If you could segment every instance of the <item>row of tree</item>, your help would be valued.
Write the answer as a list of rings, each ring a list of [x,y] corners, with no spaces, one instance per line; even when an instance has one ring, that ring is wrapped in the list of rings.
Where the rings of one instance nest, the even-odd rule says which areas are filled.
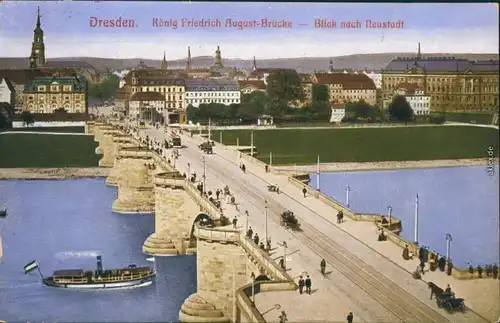
[[[103,104],[107,100],[109,100],[115,97],[116,92],[119,87],[120,78],[116,75],[111,73],[105,76],[105,78],[102,82],[98,83],[89,84],[88,95],[89,98],[99,99]]]

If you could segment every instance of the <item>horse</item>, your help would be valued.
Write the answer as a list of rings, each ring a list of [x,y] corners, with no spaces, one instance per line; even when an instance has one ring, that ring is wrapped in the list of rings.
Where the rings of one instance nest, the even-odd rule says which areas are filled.
[[[428,285],[429,289],[431,289],[431,292],[430,299],[432,299],[433,295],[437,297],[439,297],[444,291],[444,290],[432,282],[429,282]]]

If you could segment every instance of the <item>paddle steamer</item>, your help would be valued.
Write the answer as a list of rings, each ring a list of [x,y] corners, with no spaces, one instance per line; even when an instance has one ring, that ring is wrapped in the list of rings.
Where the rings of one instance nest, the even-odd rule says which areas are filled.
[[[80,269],[62,270],[55,271],[51,277],[42,278],[44,284],[53,287],[80,289],[98,289],[119,288],[137,286],[146,286],[152,284],[155,274],[154,270],[149,267],[137,267],[131,264],[128,268],[103,270],[101,256],[97,256],[97,270],[93,270],[85,271]]]

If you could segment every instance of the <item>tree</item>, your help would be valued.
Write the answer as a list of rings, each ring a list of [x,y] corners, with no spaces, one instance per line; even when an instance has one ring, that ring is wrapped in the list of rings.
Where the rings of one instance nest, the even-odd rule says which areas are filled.
[[[120,80],[118,76],[114,74],[110,74],[100,83],[95,83],[90,85],[88,92],[89,97],[100,99],[103,104],[107,100],[111,98],[115,95],[116,91],[119,87]]]
[[[297,100],[302,100],[304,95],[299,74],[295,70],[289,69],[281,69],[273,72],[267,77],[267,94],[270,102],[283,104],[287,106],[289,102]]]
[[[312,87],[312,102],[329,102],[330,98],[329,91],[327,86],[323,84],[313,84]]]
[[[414,116],[413,110],[410,105],[407,101],[405,97],[400,95],[396,95],[391,102],[388,107],[388,111],[392,120],[406,121],[405,122],[413,120]]]
[[[310,112],[315,115],[315,117],[319,119],[323,119],[327,118],[329,120],[330,117],[332,112],[330,103],[329,102],[321,101],[316,101],[312,103],[310,108]]]
[[[264,113],[268,100],[267,96],[264,92],[260,91],[255,91],[248,94],[243,94],[241,102],[242,102],[236,112],[235,116],[244,119],[255,119]]]
[[[378,110],[370,105],[364,100],[361,100],[357,102],[347,103],[345,106],[346,116],[346,120],[349,121],[366,120],[371,121],[376,118],[378,114]]]
[[[192,122],[195,123],[198,121],[198,115],[197,117],[198,111],[199,109],[195,107],[191,104],[189,104],[186,109],[187,119],[187,120]]]
[[[22,112],[21,117],[23,121],[24,125],[29,127],[29,126],[34,124],[35,122],[33,114],[29,111],[26,110]]]

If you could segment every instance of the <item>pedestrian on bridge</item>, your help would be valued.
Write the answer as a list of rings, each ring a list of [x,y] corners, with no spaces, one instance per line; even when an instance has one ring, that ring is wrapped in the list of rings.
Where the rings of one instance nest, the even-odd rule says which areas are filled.
[[[306,197],[307,189],[304,187],[302,190],[302,192],[304,196],[304,199]]]
[[[250,226],[247,232],[247,237],[251,239],[253,234],[253,230],[251,226]]]
[[[217,201],[219,199],[220,193],[221,193],[219,189],[217,189],[216,191],[216,195]]]
[[[267,251],[270,251],[271,249],[271,237],[268,237],[266,242],[267,246]]]
[[[354,313],[350,312],[347,317],[347,323],[353,323],[353,314]]]
[[[310,295],[311,295],[311,289],[312,283],[309,275],[308,274],[305,281],[306,293]]]
[[[322,259],[320,265],[320,267],[322,275],[325,275],[326,266],[326,262],[325,259]]]
[[[235,216],[232,222],[234,230],[235,229],[237,228],[237,222],[238,220],[236,216]]]
[[[254,238],[255,239],[253,239],[256,245],[260,244],[259,243],[259,237],[257,233],[255,233]]]
[[[303,294],[303,290],[304,288],[305,282],[303,278],[303,276],[300,276],[298,283],[299,293],[299,294]]]

